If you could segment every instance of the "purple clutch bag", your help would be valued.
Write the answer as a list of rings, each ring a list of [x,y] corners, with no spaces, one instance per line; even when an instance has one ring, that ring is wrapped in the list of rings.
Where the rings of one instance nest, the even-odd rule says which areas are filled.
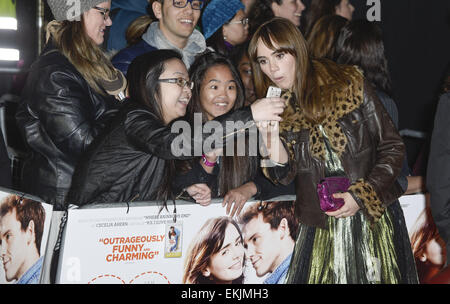
[[[332,197],[333,194],[339,192],[347,192],[347,191],[351,184],[349,178],[342,176],[337,177],[327,177],[323,179],[318,183],[317,187],[317,191],[320,203],[321,209],[325,212],[332,211],[336,211],[344,205],[344,199],[337,199]]]

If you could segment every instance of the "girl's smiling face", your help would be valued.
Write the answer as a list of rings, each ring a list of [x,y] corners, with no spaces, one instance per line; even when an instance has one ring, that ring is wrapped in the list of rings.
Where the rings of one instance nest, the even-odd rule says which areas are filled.
[[[200,102],[202,107],[206,114],[208,120],[214,119],[214,118],[227,113],[233,108],[237,97],[237,87],[236,80],[234,79],[230,69],[225,65],[216,65],[209,68],[206,72],[200,88]]]

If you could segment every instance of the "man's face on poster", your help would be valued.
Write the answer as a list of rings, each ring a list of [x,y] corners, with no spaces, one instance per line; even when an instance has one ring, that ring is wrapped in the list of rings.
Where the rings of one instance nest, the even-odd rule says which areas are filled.
[[[248,222],[243,228],[244,238],[248,256],[256,272],[259,277],[263,276],[269,272],[271,272],[277,267],[276,262],[277,258],[280,254],[280,238],[278,230],[271,228],[270,224],[263,221],[263,216],[260,214]]]
[[[0,254],[6,277],[8,282],[18,278],[26,271],[25,266],[27,251],[27,244],[32,241],[29,235],[26,231],[21,230],[21,226],[16,217],[16,211],[14,210],[4,215],[0,220]]]

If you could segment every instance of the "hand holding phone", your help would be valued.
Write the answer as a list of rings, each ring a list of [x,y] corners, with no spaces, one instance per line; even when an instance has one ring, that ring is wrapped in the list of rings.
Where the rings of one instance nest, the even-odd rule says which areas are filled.
[[[281,89],[273,86],[269,86],[268,90],[267,91],[266,98],[275,97],[280,97],[281,95]]]

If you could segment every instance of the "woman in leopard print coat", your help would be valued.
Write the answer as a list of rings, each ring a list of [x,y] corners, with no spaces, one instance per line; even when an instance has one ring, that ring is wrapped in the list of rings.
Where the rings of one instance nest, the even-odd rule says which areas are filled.
[[[300,222],[296,243],[286,283],[417,283],[417,276],[402,211],[396,199],[403,193],[396,179],[400,171],[404,154],[404,144],[389,116],[358,68],[351,66],[338,65],[328,60],[311,60],[308,55],[306,44],[300,32],[290,23],[276,17],[260,27],[251,40],[249,52],[252,61],[257,95],[262,96],[270,85],[278,86],[285,91],[284,96],[288,103],[279,125],[275,124],[260,125],[260,132],[271,132],[270,157],[272,165],[264,169],[265,175],[275,183],[286,184],[295,179],[297,197],[296,212]],[[334,198],[343,199],[345,203],[339,210],[326,212],[321,210],[316,187],[323,178],[341,176],[349,179],[350,185],[346,193],[334,193]],[[273,139],[279,130],[279,145]]]

